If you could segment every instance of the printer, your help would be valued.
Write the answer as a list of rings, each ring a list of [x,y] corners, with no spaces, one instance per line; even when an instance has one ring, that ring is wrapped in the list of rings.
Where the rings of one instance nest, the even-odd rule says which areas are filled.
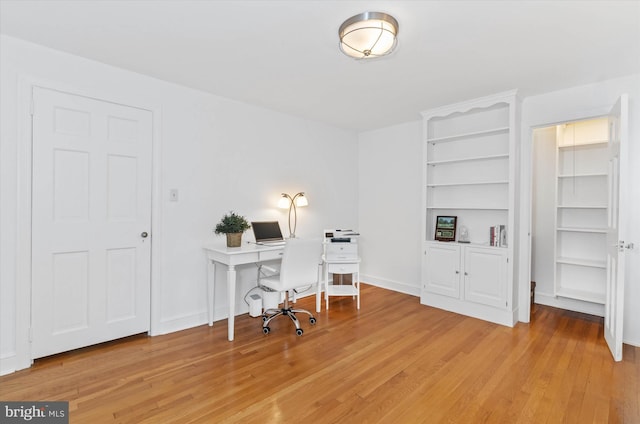
[[[323,233],[324,237],[324,257],[326,262],[352,262],[358,260],[358,249],[357,242],[359,234],[358,232],[352,230],[338,229],[325,229]]]

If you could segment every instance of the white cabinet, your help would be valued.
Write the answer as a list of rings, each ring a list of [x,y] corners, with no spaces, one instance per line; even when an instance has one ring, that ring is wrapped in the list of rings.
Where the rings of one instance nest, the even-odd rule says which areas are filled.
[[[423,290],[433,293],[451,297],[456,299],[460,297],[460,274],[461,264],[460,255],[461,249],[459,244],[455,243],[433,242],[427,244],[427,249],[425,255],[425,260],[426,264],[425,269],[426,277],[423,284]]]
[[[507,253],[506,249],[469,246],[463,248],[464,269],[461,271],[464,282],[464,299],[468,301],[500,308],[507,308]]]
[[[515,203],[517,140],[519,132],[517,124],[519,102],[515,90],[423,112],[424,149],[423,168],[423,278],[421,303],[511,326],[515,325],[513,275],[513,252],[515,229]],[[471,244],[445,243],[433,243],[437,216],[456,216],[459,235],[461,227],[466,228]],[[506,246],[499,248],[489,247],[490,228],[499,225],[506,227]]]
[[[555,295],[563,297],[603,304],[605,299],[606,264],[607,203],[607,171],[608,161],[607,122],[606,118],[603,118],[557,126],[556,241],[555,268]]]
[[[437,242],[428,242],[426,246],[425,263],[426,278],[423,284],[423,295],[421,299],[422,303],[432,306],[441,307],[463,313],[475,311],[480,311],[482,307],[487,306],[505,311],[508,309],[507,291],[507,267],[508,263],[507,250],[503,248],[479,246],[455,243]],[[487,314],[489,316],[500,315],[509,316],[500,312]],[[466,314],[476,316],[473,312]]]

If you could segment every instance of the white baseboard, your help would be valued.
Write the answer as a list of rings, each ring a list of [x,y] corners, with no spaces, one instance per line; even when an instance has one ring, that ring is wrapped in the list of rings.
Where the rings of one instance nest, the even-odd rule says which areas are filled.
[[[25,356],[21,356],[18,352],[12,352],[10,353],[4,353],[0,358],[0,376],[9,374],[31,367],[32,363],[31,359]]]
[[[604,305],[587,302],[573,299],[558,297],[543,293],[535,292],[535,303],[539,304],[588,314],[603,317],[604,315]]]
[[[153,336],[167,334],[195,327],[206,323],[208,319],[206,310],[202,312],[186,315],[169,318],[161,320],[158,331],[154,332]]]
[[[507,309],[502,309],[466,301],[434,293],[426,293],[421,298],[421,304],[441,309],[463,315],[491,322],[509,327],[514,327],[517,322],[517,308],[511,311]]]
[[[640,341],[634,340],[623,340],[623,343],[626,344],[636,347],[640,347]]]
[[[0,357],[0,376],[10,374],[16,371],[16,354],[6,355],[7,356]]]
[[[373,285],[377,287],[388,289],[394,291],[419,297],[420,295],[420,289],[419,285],[410,285],[405,283],[379,278],[369,275],[361,274],[360,279],[363,283]]]

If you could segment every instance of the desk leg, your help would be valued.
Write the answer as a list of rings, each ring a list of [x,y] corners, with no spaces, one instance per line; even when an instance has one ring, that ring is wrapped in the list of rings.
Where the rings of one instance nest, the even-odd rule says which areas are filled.
[[[316,312],[319,313],[321,312],[321,300],[322,282],[322,278],[324,273],[323,270],[323,265],[319,265],[318,268],[317,281],[316,302]]]
[[[236,273],[234,265],[229,265],[227,272],[227,279],[228,301],[228,308],[229,312],[228,321],[228,340],[233,342],[234,338],[234,331],[235,309],[235,302],[236,280]]]
[[[215,305],[214,299],[215,275],[215,262],[211,260],[208,260],[207,273],[207,292],[208,322],[208,326],[213,326],[214,305]]]
[[[328,275],[329,275],[328,271],[328,267],[325,267],[325,273],[324,271],[325,281],[325,297],[326,309],[328,313],[329,307],[329,294],[328,296],[329,286]],[[332,277],[333,279],[333,275],[332,273]]]
[[[357,291],[357,308],[359,311],[360,307],[360,283],[359,268],[358,270],[355,275],[356,275]]]

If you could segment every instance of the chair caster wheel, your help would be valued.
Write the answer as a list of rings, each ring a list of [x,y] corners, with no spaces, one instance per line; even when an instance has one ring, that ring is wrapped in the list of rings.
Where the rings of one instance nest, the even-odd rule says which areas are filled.
[[[316,325],[316,319],[314,317],[310,317],[309,320],[310,324],[314,325],[315,323]]]
[[[299,337],[300,336],[303,334],[303,330],[301,329],[296,329],[296,333]]]
[[[263,315],[262,317],[262,321],[265,322],[266,322],[268,318],[266,317],[268,316]]]
[[[263,331],[264,334],[269,334],[270,330],[270,328],[268,327],[263,327],[262,331]]]

